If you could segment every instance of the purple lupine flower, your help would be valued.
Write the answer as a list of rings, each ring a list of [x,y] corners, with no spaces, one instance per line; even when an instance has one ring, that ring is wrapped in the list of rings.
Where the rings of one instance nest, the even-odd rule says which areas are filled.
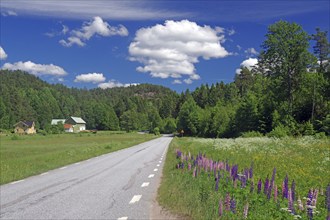
[[[221,198],[220,197],[218,211],[218,215],[221,217],[223,214],[223,203]]]
[[[313,214],[312,201],[313,195],[312,190],[309,190],[309,191],[306,203],[307,212],[307,216],[309,220],[312,220],[313,218]]]
[[[254,190],[254,183],[253,179],[250,183],[250,192],[251,194]]]
[[[215,191],[218,191],[219,185],[219,178],[216,178]]]
[[[227,173],[228,172],[230,172],[230,166],[228,162],[228,160],[226,160],[226,164],[225,165]]]
[[[253,170],[254,164],[255,163],[251,162],[251,166],[249,170],[249,178],[252,178],[253,176]]]
[[[196,166],[193,171],[193,177],[196,177]]]
[[[244,219],[246,219],[248,215],[248,211],[249,205],[247,202],[246,205],[244,207],[243,215]]]
[[[325,204],[329,214],[330,212],[330,183],[329,183],[326,189],[325,200]],[[330,214],[329,215],[330,217]]]
[[[231,201],[230,194],[228,193],[226,194],[225,203],[225,208],[228,212],[230,209]]]
[[[295,182],[293,179],[291,186],[292,200],[295,201],[296,200],[295,195]]]
[[[288,198],[288,175],[286,175],[285,180],[284,178],[282,193],[283,198]]]
[[[177,155],[177,158],[181,158],[182,154],[182,152],[181,151],[177,149],[176,151]]]
[[[188,168],[189,172],[191,169],[191,165],[192,164],[188,163]]]
[[[269,185],[269,179],[267,175],[264,185],[264,193],[266,196],[268,191]]]
[[[261,191],[262,185],[262,181],[263,180],[259,179],[257,187],[257,193],[259,194]]]
[[[231,176],[233,180],[236,180],[237,179],[238,171],[238,165],[234,165],[231,170]]]
[[[236,213],[236,202],[234,198],[232,198],[230,204],[230,209],[235,215]]]
[[[241,187],[244,188],[246,187],[246,178],[247,177],[243,176],[241,178]]]

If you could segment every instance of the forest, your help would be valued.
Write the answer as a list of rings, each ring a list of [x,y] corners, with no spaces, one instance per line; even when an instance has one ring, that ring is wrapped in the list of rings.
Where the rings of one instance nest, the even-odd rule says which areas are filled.
[[[308,35],[299,24],[284,21],[280,21],[269,26],[258,59],[258,64],[251,69],[243,67],[231,83],[220,82],[210,85],[201,85],[193,91],[188,90],[179,94],[167,88],[157,85],[143,84],[127,87],[104,89],[99,88],[87,89],[69,88],[61,84],[50,84],[33,75],[20,71],[0,70],[0,84],[1,88],[0,107],[0,129],[11,131],[15,123],[22,120],[34,120],[38,130],[49,133],[61,132],[49,124],[53,118],[66,118],[70,116],[82,117],[87,123],[87,129],[108,130],[121,130],[128,131],[147,130],[157,133],[171,133],[184,130],[184,135],[216,138],[218,137],[257,136],[266,135],[271,136],[330,135],[330,45],[327,37],[328,33],[317,28],[314,34]]]

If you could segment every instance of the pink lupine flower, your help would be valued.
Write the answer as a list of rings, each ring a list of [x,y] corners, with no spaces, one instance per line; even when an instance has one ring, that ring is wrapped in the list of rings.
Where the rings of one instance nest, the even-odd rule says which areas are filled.
[[[223,214],[223,203],[221,198],[220,197],[218,211],[218,215],[221,217]]]
[[[228,211],[230,211],[230,200],[231,202],[230,194],[228,193],[226,194],[225,203],[225,209]]]

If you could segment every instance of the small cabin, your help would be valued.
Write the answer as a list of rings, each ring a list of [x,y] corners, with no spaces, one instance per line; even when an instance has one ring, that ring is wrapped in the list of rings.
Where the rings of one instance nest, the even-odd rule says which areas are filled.
[[[17,123],[13,126],[15,127],[14,132],[17,134],[35,134],[36,132],[35,125],[34,121],[21,121]]]
[[[65,124],[67,124],[72,125],[72,129],[70,128],[68,132],[78,132],[86,130],[86,123],[82,118],[78,117],[72,117],[72,116],[67,119],[66,118]],[[67,132],[66,128],[65,129]]]

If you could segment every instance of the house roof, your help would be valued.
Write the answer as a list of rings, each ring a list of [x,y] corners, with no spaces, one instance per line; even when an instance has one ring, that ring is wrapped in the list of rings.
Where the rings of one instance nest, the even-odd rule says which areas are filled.
[[[56,125],[60,122],[62,122],[62,124],[64,124],[66,120],[67,119],[52,119],[51,124],[52,125]]]
[[[73,117],[71,116],[70,118],[77,123],[82,124],[86,124],[86,123],[82,118],[78,117]]]
[[[22,124],[22,125],[27,127],[30,128],[34,125],[34,121],[20,121],[17,123],[13,125],[16,126],[20,124]]]

